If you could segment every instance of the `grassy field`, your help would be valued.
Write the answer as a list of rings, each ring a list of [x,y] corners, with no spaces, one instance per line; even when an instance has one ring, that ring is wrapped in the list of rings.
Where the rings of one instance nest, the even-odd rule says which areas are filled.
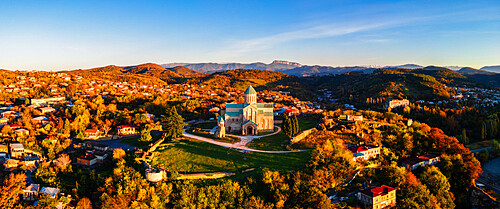
[[[227,136],[223,138],[218,138],[211,134],[207,133],[193,132],[188,132],[191,134],[208,138],[213,139],[217,141],[229,143],[236,143],[241,141],[242,140],[238,137],[231,136]]]
[[[290,140],[289,140],[288,136],[285,135],[283,131],[281,131],[281,132],[275,135],[270,136],[257,139],[255,139],[247,145],[249,147],[254,149],[265,150],[285,150],[285,145],[288,145]],[[300,118],[298,119],[299,123],[299,127],[301,131],[309,129],[315,127],[317,124],[317,120],[314,118]]]
[[[174,142],[166,143],[157,149],[157,153],[155,158],[152,163],[152,166],[162,167],[171,171],[176,171],[180,173],[215,172],[238,172],[250,168],[255,168],[259,170],[263,168],[268,168],[276,170],[297,170],[303,168],[310,157],[310,152],[291,153],[281,154],[253,153],[247,153],[245,158],[245,154],[240,152],[208,143],[190,139],[184,139]]]
[[[140,136],[133,137],[129,138],[126,138],[120,141],[123,143],[124,143],[140,148],[144,149],[144,148],[148,147],[149,144],[153,143],[162,137],[160,136],[162,135],[158,135],[152,134],[151,133],[152,139],[151,141],[139,141],[140,137]]]

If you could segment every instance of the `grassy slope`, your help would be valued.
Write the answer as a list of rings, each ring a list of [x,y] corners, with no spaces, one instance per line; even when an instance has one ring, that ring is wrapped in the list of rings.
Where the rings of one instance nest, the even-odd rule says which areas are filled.
[[[165,168],[171,171],[176,171],[182,173],[213,172],[221,172],[226,171],[235,172],[250,168],[258,168],[256,169],[269,168],[275,170],[296,170],[304,167],[305,163],[310,159],[310,152],[291,153],[283,154],[248,153],[245,161],[244,154],[233,150],[230,151],[226,148],[195,140],[188,139],[184,139],[179,141],[167,144],[159,148],[155,159],[152,163],[153,166],[157,166]]]

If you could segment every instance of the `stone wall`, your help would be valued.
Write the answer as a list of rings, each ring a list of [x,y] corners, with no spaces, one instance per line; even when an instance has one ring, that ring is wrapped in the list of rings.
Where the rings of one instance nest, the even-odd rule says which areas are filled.
[[[162,169],[155,169],[149,168],[151,169],[146,169],[146,174],[145,172],[146,178],[147,180],[151,182],[158,182],[162,180],[164,175],[164,170]]]
[[[291,140],[291,144],[297,143],[298,142],[306,137],[313,132],[317,130],[316,128],[310,128],[312,129],[305,130],[301,132],[297,135],[292,138]]]

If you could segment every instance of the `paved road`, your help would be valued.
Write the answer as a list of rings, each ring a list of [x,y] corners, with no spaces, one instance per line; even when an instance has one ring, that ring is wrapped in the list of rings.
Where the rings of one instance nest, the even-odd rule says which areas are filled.
[[[216,141],[215,140],[199,136],[198,136],[184,132],[183,135],[186,137],[191,138],[210,143],[216,145],[225,147],[229,148],[233,148],[240,151],[254,152],[265,153],[276,153],[274,154],[281,153],[291,153],[298,152],[309,151],[311,150],[307,150],[287,151],[272,151],[258,150],[246,147],[247,146],[238,145],[238,143],[233,144],[229,143],[222,142]],[[256,136],[257,138],[260,137],[264,137],[262,136]]]
[[[469,150],[473,153],[482,152],[480,151],[486,150],[491,151],[492,147],[490,146],[488,147],[479,149],[471,150]]]
[[[281,132],[281,128],[279,126],[275,126],[278,130],[275,132],[270,134],[259,136],[247,135],[243,136],[239,136],[235,135],[227,134],[229,136],[237,137],[241,139],[241,141],[234,144],[238,146],[242,146],[246,147],[248,143],[250,143],[252,140],[260,138],[274,135],[280,132]]]

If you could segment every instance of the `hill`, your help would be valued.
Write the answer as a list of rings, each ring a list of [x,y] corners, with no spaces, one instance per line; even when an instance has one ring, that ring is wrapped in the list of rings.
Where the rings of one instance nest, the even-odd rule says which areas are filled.
[[[124,67],[120,67],[112,65],[109,66],[101,67],[84,70],[65,71],[66,73],[71,74],[78,75],[84,78],[88,79],[107,80],[115,82],[125,82],[143,84],[155,84],[162,85],[166,84],[166,82],[158,78],[152,76],[139,74],[127,73]]]
[[[469,67],[464,67],[457,71],[459,73],[463,75],[470,74],[491,74],[491,72],[483,70],[480,70]]]
[[[275,71],[256,70],[250,69],[236,69],[234,70],[230,70],[214,73],[207,76],[198,78],[194,78],[188,81],[190,83],[201,83],[217,88],[225,88],[230,87],[239,89],[243,90],[250,85],[257,87],[264,86],[271,87],[275,85],[284,79],[290,77],[283,73]]]
[[[197,77],[204,76],[207,74],[195,71],[183,66],[176,66],[178,67],[170,68],[169,69],[169,70],[180,76],[188,78],[189,77]]]
[[[125,73],[140,74],[154,77],[159,78],[165,81],[168,81],[173,79],[174,78],[183,77],[178,74],[159,65],[151,63],[145,63],[147,64],[143,64],[135,66],[124,67],[123,70]]]
[[[297,81],[300,85],[298,88],[306,88],[309,92],[302,92],[301,95],[305,99],[314,99],[309,96],[318,90],[325,89],[332,91],[332,96],[346,103],[353,104],[362,104],[369,98],[407,98],[413,100],[420,100],[420,99],[432,101],[446,99],[455,94],[455,90],[448,86],[464,85],[471,86],[478,86],[478,83],[454,71],[443,68],[436,68],[434,67],[430,70],[425,68],[415,69],[379,69],[375,70],[370,74],[359,72],[351,72],[338,75],[318,76],[314,76],[302,78]]]
[[[482,70],[487,71],[500,73],[500,65],[496,65],[498,66],[485,66],[479,69]]]

